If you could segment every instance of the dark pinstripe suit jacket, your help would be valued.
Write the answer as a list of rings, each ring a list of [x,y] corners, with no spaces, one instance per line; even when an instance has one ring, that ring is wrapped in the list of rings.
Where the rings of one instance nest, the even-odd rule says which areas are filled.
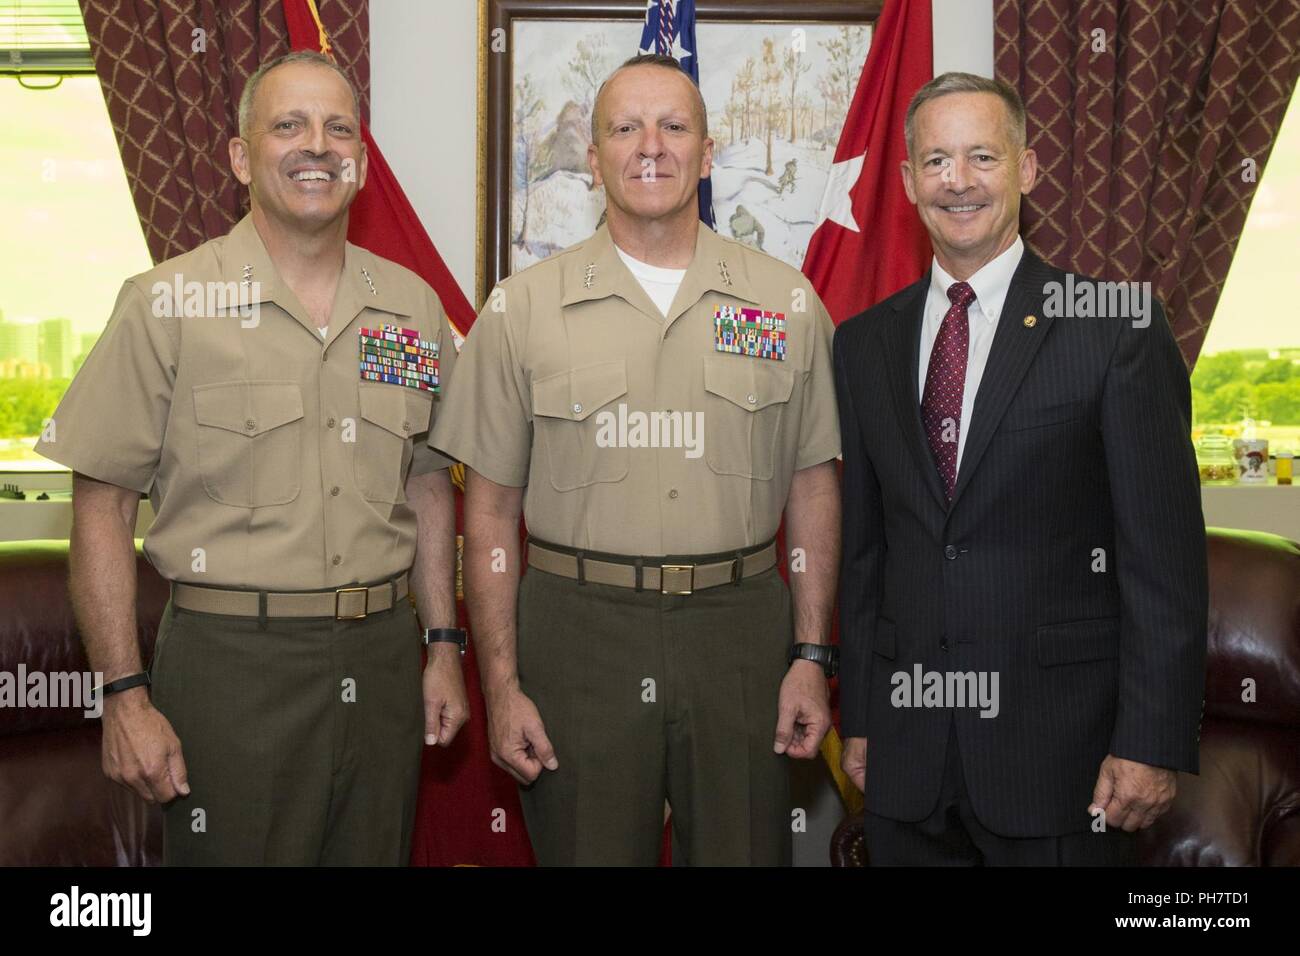
[[[1148,328],[1125,318],[1047,317],[1044,284],[1066,278],[1026,249],[1010,287],[975,401],[951,506],[946,501],[919,417],[918,354],[928,276],[840,326],[834,337],[834,356],[843,446],[843,558],[840,587],[841,709],[843,735],[869,737],[865,797],[868,810],[898,820],[920,820],[936,807],[950,720],[954,718],[971,806],[984,826],[1006,837],[1048,836],[1084,829],[1099,767],[1106,754],[1196,773],[1203,698],[1208,599],[1204,526],[1190,427],[1190,382],[1162,310],[1154,300]],[[976,707],[903,707],[898,673],[912,675],[928,671],[998,674],[998,713],[986,719]]]

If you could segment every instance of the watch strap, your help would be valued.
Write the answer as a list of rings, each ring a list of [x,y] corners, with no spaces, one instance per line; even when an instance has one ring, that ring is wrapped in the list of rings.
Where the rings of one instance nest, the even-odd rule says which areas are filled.
[[[467,643],[467,634],[465,630],[460,628],[426,628],[423,633],[423,642],[425,646],[437,643],[453,643],[458,645],[462,654],[465,652]]]
[[[148,686],[152,683],[147,671],[120,678],[102,685],[99,689],[102,699],[113,694],[140,686]]]
[[[792,645],[788,655],[788,665],[792,665],[795,660],[801,659],[810,661],[821,665],[827,678],[834,677],[838,669],[838,647],[831,645],[814,644],[805,642]]]

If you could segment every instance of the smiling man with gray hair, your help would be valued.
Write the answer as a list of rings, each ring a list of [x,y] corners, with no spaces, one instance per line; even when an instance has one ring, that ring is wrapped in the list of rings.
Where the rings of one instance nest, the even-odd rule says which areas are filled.
[[[1038,178],[1037,154],[1026,144],[1025,111],[1017,93],[1003,82],[948,72],[922,87],[908,109],[902,183],[931,237],[935,262],[923,279],[839,326],[833,341],[844,459],[843,561],[840,582],[844,769],[865,793],[867,850],[873,864],[1120,864],[1134,861],[1134,831],[1151,825],[1171,805],[1179,771],[1197,771],[1208,601],[1204,528],[1190,429],[1190,387],[1186,368],[1158,302],[1150,314],[1080,315],[1052,307],[1055,289],[1096,284],[1047,265],[1019,236],[1020,206]],[[958,678],[990,688],[990,695],[950,694]]]
[[[234,175],[248,188],[252,211],[228,233],[125,282],[108,325],[56,411],[38,451],[74,470],[71,594],[91,665],[104,674],[103,763],[106,774],[146,799],[165,803],[164,860],[170,864],[407,864],[423,742],[447,746],[468,715],[460,663],[465,633],[454,629],[454,510],[447,460],[424,444],[456,360],[451,332],[435,293],[413,273],[347,242],[348,209],[367,178],[356,92],[338,67],[317,53],[293,53],[262,66],[247,83],[229,156]],[[172,588],[148,673],[138,656],[132,536],[140,493],[150,493],[156,516],[144,540],[145,554]],[[430,653],[422,674],[419,618]]]

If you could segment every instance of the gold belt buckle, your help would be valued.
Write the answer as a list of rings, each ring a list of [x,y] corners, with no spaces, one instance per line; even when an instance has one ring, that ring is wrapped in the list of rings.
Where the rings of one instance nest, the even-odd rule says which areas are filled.
[[[354,620],[366,618],[368,612],[368,601],[369,587],[350,587],[335,589],[335,620]],[[360,614],[345,615],[341,614],[339,608],[341,595],[359,592],[364,595],[363,608]]]
[[[670,564],[663,564],[661,568],[661,594],[668,595],[689,595],[693,593],[693,581],[695,565],[691,564],[682,565]],[[679,575],[683,574],[687,575],[684,589],[679,588],[669,589],[669,574]]]

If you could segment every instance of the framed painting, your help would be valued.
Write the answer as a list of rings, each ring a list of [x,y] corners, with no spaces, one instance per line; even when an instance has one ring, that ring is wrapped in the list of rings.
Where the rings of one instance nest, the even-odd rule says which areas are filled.
[[[754,245],[800,269],[815,222],[840,132],[865,58],[882,0],[696,0],[700,84],[715,145],[712,185],[714,219],[719,233]],[[603,219],[604,190],[594,187],[587,162],[592,104],[599,85],[620,63],[637,53],[647,0],[479,0],[479,251],[476,279],[477,302],[482,303],[496,281],[589,236]]]

